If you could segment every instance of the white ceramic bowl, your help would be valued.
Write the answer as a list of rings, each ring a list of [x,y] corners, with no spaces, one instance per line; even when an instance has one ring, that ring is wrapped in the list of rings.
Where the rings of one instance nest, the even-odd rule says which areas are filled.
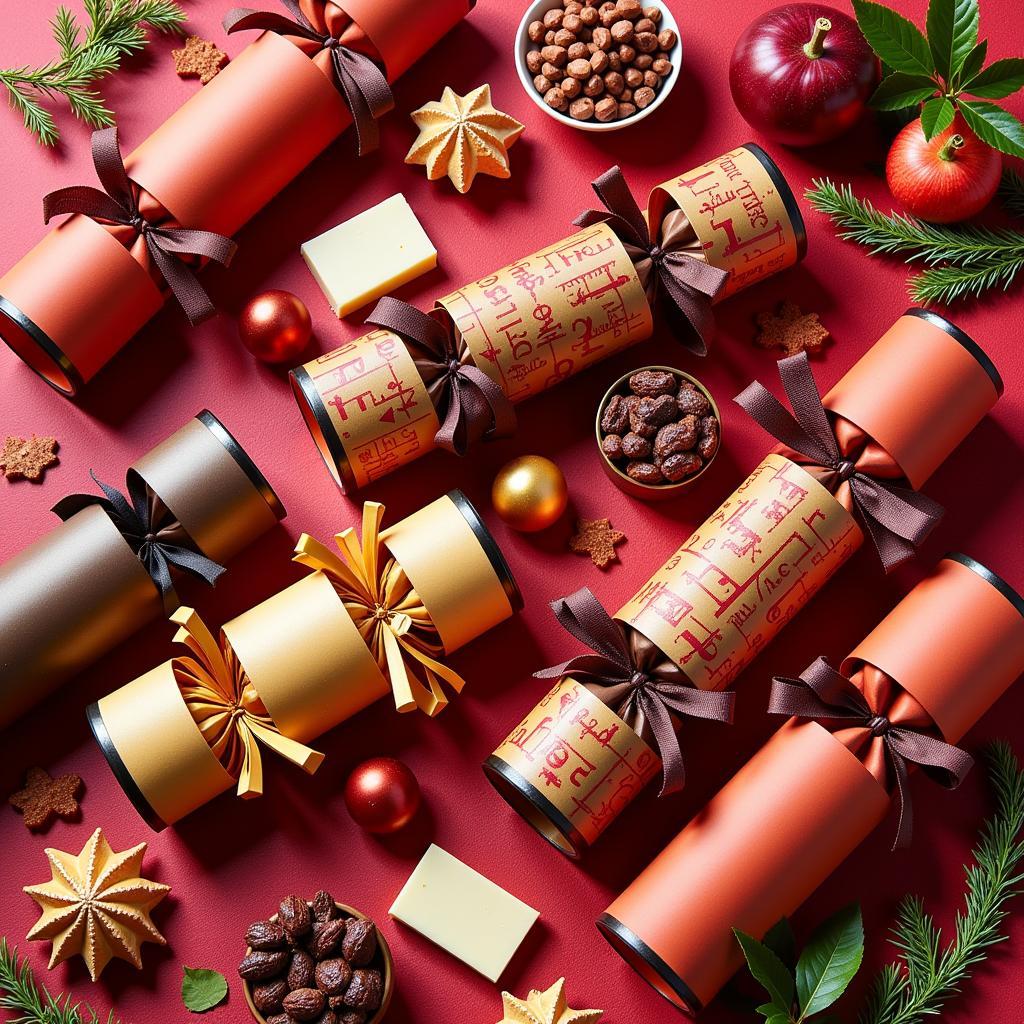
[[[669,53],[673,68],[670,74],[663,80],[654,100],[648,107],[625,119],[608,122],[588,121],[579,121],[548,106],[533,84],[533,77],[526,64],[526,54],[533,45],[527,34],[528,25],[535,20],[541,20],[547,11],[560,6],[560,0],[536,0],[527,7],[517,31],[515,41],[515,64],[522,86],[533,101],[546,115],[563,124],[580,130],[592,132],[609,132],[633,126],[653,114],[665,100],[674,87],[679,76],[682,54],[682,42],[677,23],[664,0],[646,0],[649,4],[658,6],[663,14],[657,29],[671,29],[676,33],[677,42]]]

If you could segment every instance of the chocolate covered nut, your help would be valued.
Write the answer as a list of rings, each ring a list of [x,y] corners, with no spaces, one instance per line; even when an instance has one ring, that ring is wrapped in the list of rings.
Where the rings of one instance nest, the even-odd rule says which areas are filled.
[[[710,460],[718,450],[720,439],[720,426],[718,420],[711,416],[706,416],[701,421],[701,435],[697,445],[697,451],[705,461]]]
[[[630,432],[634,433],[646,438],[652,438],[656,436],[659,428],[657,424],[646,422],[639,414],[638,410],[635,407],[630,413]]]
[[[680,387],[677,396],[677,403],[681,414],[686,415],[691,414],[702,418],[709,414],[711,407],[707,397],[689,381],[684,381]]]
[[[632,461],[627,465],[626,474],[632,479],[640,483],[651,485],[661,483],[664,479],[661,470],[654,463],[642,461]]]
[[[638,53],[634,61],[634,66],[639,69],[644,71],[648,71],[653,63],[654,57],[650,54]]]
[[[377,951],[377,937],[376,928],[372,921],[361,918],[352,918],[347,923],[347,928],[341,947],[342,956],[354,967],[363,967],[370,963]]]
[[[599,10],[601,25],[609,29],[618,23],[618,16],[614,9],[608,10],[603,8]]]
[[[238,970],[240,976],[247,981],[260,981],[272,978],[283,972],[290,956],[287,950],[271,951],[262,951],[254,950],[245,957],[240,964]]]
[[[621,120],[631,116],[636,113],[637,107],[631,102],[624,102],[620,101],[618,104],[617,117]]]
[[[599,99],[595,105],[595,117],[598,121],[607,122],[616,119],[618,110],[618,104],[614,98],[609,96],[605,96]]]
[[[282,949],[286,943],[284,929],[278,922],[258,921],[250,925],[246,932],[245,938],[247,945],[253,949],[262,951]]]
[[[612,43],[612,39],[610,31],[604,27],[598,27],[593,30],[592,42],[602,51],[607,51],[610,47]]]
[[[323,993],[313,988],[299,988],[290,992],[284,997],[283,1006],[286,1013],[296,1021],[311,1021],[320,1015],[325,1007],[325,998]]]
[[[551,29],[546,31],[544,41],[547,45],[553,45],[556,33],[555,30]]]
[[[531,74],[536,75],[540,74],[544,62],[540,51],[536,50],[531,50],[526,55],[526,65]]]
[[[618,98],[620,111],[624,105],[632,106],[633,94],[633,90],[627,87]]]
[[[579,96],[582,90],[582,84],[578,79],[572,78],[567,78],[559,85],[563,93],[570,101]]]
[[[296,989],[313,986],[314,981],[315,961],[309,952],[302,950],[295,950],[292,955],[287,974],[289,989]]]
[[[656,24],[661,21],[662,13],[660,7],[651,5],[651,6],[644,7],[642,13],[644,18],[650,20]]]
[[[311,951],[317,960],[323,959],[329,955],[342,940],[346,933],[347,922],[342,919],[335,919],[324,924],[322,928],[316,935],[313,942]]]
[[[570,106],[569,113],[572,118],[582,121],[590,120],[594,116],[595,106],[593,99],[587,97],[583,97],[573,101]]]
[[[568,48],[572,45],[577,42],[577,37],[575,33],[563,28],[556,31],[554,42],[555,46],[564,48],[568,53]]]
[[[626,70],[623,76],[628,87],[635,88],[643,84],[643,72],[631,67]]]
[[[663,394],[653,397],[642,397],[636,411],[639,418],[643,423],[660,427],[673,421],[678,416],[678,405],[673,395]]]
[[[345,1004],[354,1009],[372,1012],[380,1007],[383,995],[383,984],[380,972],[374,969],[358,969],[353,972],[353,976],[344,996]]]
[[[634,24],[634,29],[637,34],[648,32],[654,32],[656,35],[656,25],[654,21],[647,17],[643,17]]]
[[[603,73],[609,69],[609,55],[603,50],[598,50],[590,56],[590,65],[593,73]]]
[[[560,87],[555,86],[544,94],[544,102],[549,106],[558,111],[563,112],[568,108],[568,99],[563,91]]]
[[[583,23],[578,14],[568,12],[563,16],[562,27],[562,31],[566,31],[575,34],[580,32],[583,27]]]
[[[671,51],[677,42],[677,35],[671,28],[665,28],[658,34],[657,39],[660,49],[666,51]]]
[[[559,83],[564,77],[564,72],[559,68],[549,62],[544,62],[541,73],[552,83]]]
[[[251,992],[253,1003],[260,1013],[266,1015],[281,1012],[283,999],[289,992],[288,984],[284,978],[253,986]]]
[[[543,17],[543,24],[548,29],[554,29],[561,26],[565,11],[554,8],[545,13]]]
[[[628,386],[634,395],[644,397],[653,397],[675,393],[677,386],[677,379],[672,373],[658,370],[642,370],[631,375],[628,380]]]
[[[584,85],[583,92],[585,96],[594,99],[600,96],[604,91],[604,82],[600,75],[592,75]]]
[[[589,62],[590,53],[585,42],[576,42],[569,46],[567,53],[570,63],[581,59]]]
[[[623,438],[617,434],[607,434],[602,440],[601,444],[602,450],[607,457],[611,459],[618,459],[624,456],[623,445]]]
[[[585,5],[577,0],[564,0],[563,5],[565,15],[574,14],[578,15],[582,10]]]
[[[543,95],[553,87],[553,83],[541,73],[534,78],[534,85],[537,91],[542,95]]]
[[[634,43],[635,47],[640,53],[651,54],[659,49],[658,37],[652,32],[641,32],[635,34]]]
[[[657,58],[652,65],[652,70],[662,78],[667,77],[671,72],[673,67],[670,61],[665,58]]]
[[[619,395],[613,395],[605,408],[601,418],[600,426],[602,431],[609,434],[621,434],[625,432],[629,422],[629,413],[630,409],[624,397]]]
[[[650,439],[631,432],[621,438],[620,446],[622,455],[633,460],[644,460],[651,456],[653,447]]]
[[[617,96],[621,94],[625,87],[625,80],[621,73],[610,71],[604,75],[604,83],[606,91],[612,96]]]
[[[536,20],[529,24],[527,31],[528,38],[533,42],[540,43],[545,37],[546,29],[542,21]]]
[[[556,44],[546,46],[541,49],[541,53],[544,61],[560,68],[564,67],[568,60],[568,56],[566,47]]]
[[[584,7],[579,13],[580,19],[585,27],[593,28],[599,24],[599,15],[596,9],[591,7]]]
[[[613,41],[618,44],[630,44],[634,37],[634,28],[632,23],[628,21],[618,21],[611,25],[610,29]]]
[[[617,0],[616,5],[616,9],[621,17],[634,21],[639,19],[642,15],[642,5],[639,0]]]
[[[315,973],[315,986],[328,996],[343,995],[351,981],[353,970],[350,964],[342,958],[331,958],[323,961],[316,966]]]
[[[699,471],[703,464],[701,458],[693,452],[683,452],[670,455],[659,463],[660,469],[667,481],[675,483]]]
[[[315,895],[311,903],[311,911],[316,921],[329,921],[339,916],[340,912],[337,907],[336,902],[331,894],[324,890],[319,890]]]
[[[589,78],[592,72],[592,66],[589,60],[583,59],[578,59],[570,62],[566,69],[568,75],[573,78],[583,80]]]
[[[266,1024],[292,1024],[291,1018],[287,1014],[282,1012],[282,1013],[272,1015],[266,1018]]]
[[[369,1019],[368,1015],[361,1011],[343,1007],[345,1006],[342,1000],[338,1009],[337,1007],[337,1024],[364,1024]]]
[[[635,48],[627,44],[623,44],[619,46],[617,51],[620,59],[624,65],[630,65],[634,61],[637,54]]]
[[[677,423],[670,423],[660,428],[655,436],[654,445],[654,451],[657,458],[664,459],[673,454],[692,450],[696,444],[700,433],[699,421],[696,416],[688,415]]]
[[[306,901],[297,896],[292,895],[286,897],[279,906],[279,920],[287,936],[292,939],[303,936],[310,931],[312,923],[312,914]]]
[[[622,60],[617,51],[609,51],[608,55],[609,63],[609,70],[616,72],[621,72],[623,65]]]
[[[655,100],[655,93],[653,89],[647,86],[643,86],[636,89],[634,93],[634,101],[637,107],[643,109],[650,105]]]
[[[660,82],[658,75],[652,70],[645,70],[643,73],[643,84],[652,89],[657,89]]]

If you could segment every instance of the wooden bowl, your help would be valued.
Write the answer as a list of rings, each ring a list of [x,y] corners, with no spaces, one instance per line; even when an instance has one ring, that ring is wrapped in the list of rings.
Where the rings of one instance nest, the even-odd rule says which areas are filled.
[[[378,948],[374,958],[369,966],[378,968],[383,974],[383,995],[380,1008],[368,1020],[367,1024],[379,1024],[384,1019],[391,1001],[394,985],[394,965],[390,949],[379,928],[374,924],[377,937]],[[246,1003],[254,1019],[261,1024],[266,1024],[266,1019],[256,1008],[253,1002],[250,982],[241,978]],[[354,908],[335,901],[335,905],[344,917],[370,920],[366,915]],[[278,919],[279,915],[275,914],[267,920],[275,923]],[[246,957],[252,952],[252,948],[247,946]]]

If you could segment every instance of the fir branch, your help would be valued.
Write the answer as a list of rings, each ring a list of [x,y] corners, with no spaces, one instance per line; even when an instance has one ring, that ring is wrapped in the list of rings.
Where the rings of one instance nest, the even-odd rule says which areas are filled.
[[[9,947],[6,938],[0,938],[0,1008],[12,1011],[17,1015],[10,1019],[9,1024],[100,1024],[101,1019],[92,1007],[71,1001],[70,996],[56,997],[49,993],[45,986],[37,986],[31,969],[26,959],[19,960],[17,947]],[[106,1019],[105,1024],[117,1024],[112,1011]]]
[[[937,1015],[948,1000],[960,991],[962,984],[970,978],[974,967],[985,961],[991,947],[1007,939],[1000,927],[1007,916],[1006,901],[1022,891],[1024,851],[1024,772],[1008,744],[999,741],[987,750],[989,774],[996,798],[996,811],[983,827],[980,838],[973,852],[974,863],[966,869],[967,890],[965,908],[957,913],[954,939],[943,949],[940,932],[919,898],[911,897],[902,904],[894,930],[895,944],[900,951],[900,963],[888,965],[877,977],[860,1024],[919,1024],[925,1017]]]
[[[148,43],[146,26],[161,32],[178,32],[186,17],[176,0],[86,0],[85,7],[89,23],[83,35],[75,15],[63,6],[59,7],[51,23],[54,38],[59,50],[58,58],[36,68],[23,66],[0,70],[0,82],[6,89],[10,105],[21,114],[26,128],[44,145],[53,145],[59,140],[59,133],[52,115],[43,105],[44,101],[62,97],[66,99],[74,116],[96,128],[114,124],[113,115],[96,91],[88,86],[118,69],[123,57],[142,50]]]
[[[857,198],[848,184],[837,186],[828,178],[814,179],[805,196],[814,209],[828,215],[840,230],[839,237],[865,245],[872,254],[904,255],[906,263],[923,262],[930,268],[910,278],[909,289],[914,301],[945,304],[961,298],[977,296],[994,287],[1008,288],[1024,265],[1024,233],[1006,228],[996,229],[972,225],[951,227],[926,223],[904,214],[883,214],[868,201]]]
[[[1024,217],[1024,176],[1010,168],[1006,168],[1003,173],[997,194],[1007,211],[1018,217]]]

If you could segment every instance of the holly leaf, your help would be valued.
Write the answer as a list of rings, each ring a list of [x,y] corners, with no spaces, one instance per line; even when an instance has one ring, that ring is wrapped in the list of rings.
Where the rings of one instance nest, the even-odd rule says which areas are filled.
[[[870,106],[876,109],[892,111],[917,105],[935,94],[938,88],[933,80],[924,75],[916,75],[903,72],[892,72],[883,78],[870,100]]]
[[[1013,156],[1024,157],[1024,126],[1016,117],[991,102],[983,101],[965,101],[961,100],[958,105],[961,113],[969,128],[984,142],[1001,152]]]
[[[205,1012],[220,1004],[228,994],[228,985],[224,975],[215,970],[191,968],[185,965],[181,990],[182,1000],[187,1010],[196,1013]]]
[[[927,14],[926,27],[928,42],[936,68],[945,81],[949,82],[961,67],[968,54],[977,45],[979,16],[978,0],[930,0]]]
[[[858,25],[876,55],[895,70],[930,77],[935,73],[935,66],[927,40],[918,28],[906,18],[887,7],[872,0],[852,0]]]
[[[840,911],[821,925],[810,938],[798,961],[796,969],[796,985],[802,1020],[820,1012],[835,1002],[843,993],[861,965],[864,948],[864,932],[859,904],[853,904]]]
[[[788,1019],[788,1008],[792,1005],[794,993],[794,981],[789,971],[775,953],[764,944],[739,929],[733,928],[734,934],[741,947],[752,975],[767,991],[776,1007]],[[774,1019],[769,1017],[768,1024]]]
[[[936,97],[924,103],[921,114],[922,129],[926,140],[930,140],[937,134],[945,130],[952,124],[955,114],[954,104],[947,97]]]
[[[796,959],[796,944],[794,935],[788,919],[783,917],[765,933],[762,941],[771,951],[775,953],[785,966],[791,970],[795,967]]]
[[[970,80],[965,81],[961,89],[975,96],[991,99],[1003,98],[1019,90],[1024,84],[1024,58],[1006,58],[994,62]]]

